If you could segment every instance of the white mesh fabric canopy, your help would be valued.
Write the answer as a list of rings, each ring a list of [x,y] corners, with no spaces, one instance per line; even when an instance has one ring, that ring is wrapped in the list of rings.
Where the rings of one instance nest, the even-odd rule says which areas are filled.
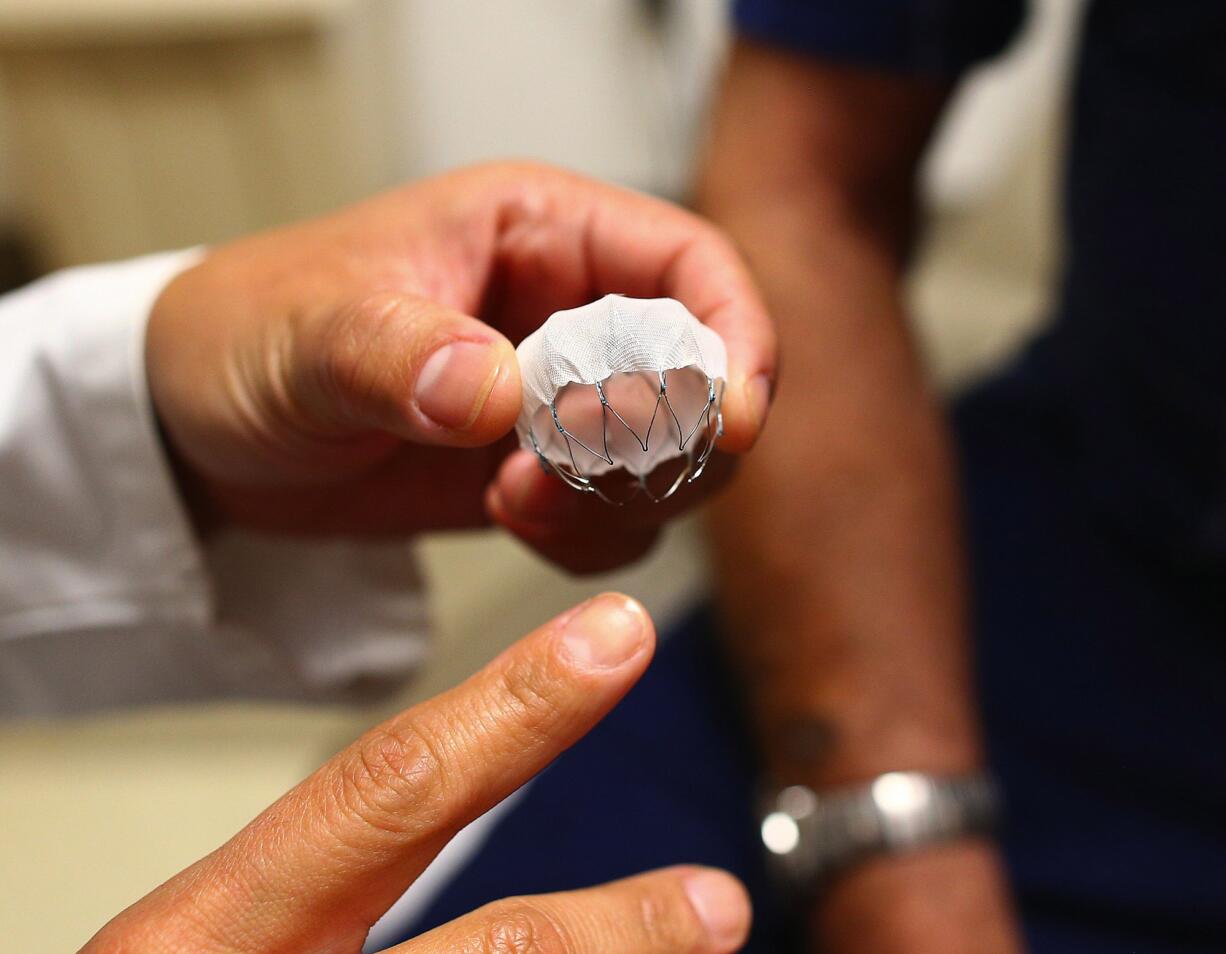
[[[720,396],[727,371],[726,348],[718,333],[699,322],[681,303],[672,299],[636,299],[611,294],[583,307],[557,312],[519,345],[517,352],[523,388],[523,407],[516,427],[521,445],[552,463],[590,478],[620,468],[641,477],[663,462],[693,451],[686,445],[704,422],[717,414],[716,381]],[[612,419],[612,429],[583,438],[583,424],[573,424],[578,404],[574,386],[592,386],[589,404],[604,429]],[[632,453],[624,436],[637,438],[638,453]],[[569,399],[570,409],[564,411],[563,402]]]

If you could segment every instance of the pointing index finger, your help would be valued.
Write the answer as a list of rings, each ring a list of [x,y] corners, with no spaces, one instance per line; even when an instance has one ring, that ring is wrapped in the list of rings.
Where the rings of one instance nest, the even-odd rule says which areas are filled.
[[[727,346],[729,367],[723,406],[724,432],[720,445],[723,450],[735,453],[747,451],[757,438],[765,421],[777,371],[777,339],[764,302],[746,267],[730,242],[717,231],[704,241],[697,241],[687,246],[670,270],[665,293],[687,304],[699,319],[719,333]]]
[[[642,674],[654,648],[654,629],[643,607],[621,594],[604,594],[566,613],[520,641],[459,687],[398,715],[365,734],[266,811],[218,851],[162,887],[126,915],[139,917],[139,907],[208,924],[211,938],[247,949],[321,949],[358,940],[420,873],[455,832],[517,789],[596,724]]]

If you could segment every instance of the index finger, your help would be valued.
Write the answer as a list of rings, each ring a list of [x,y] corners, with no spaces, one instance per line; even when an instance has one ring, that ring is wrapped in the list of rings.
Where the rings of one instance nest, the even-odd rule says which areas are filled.
[[[556,618],[506,651],[467,682],[376,727],[332,759],[223,846],[112,922],[131,932],[134,921],[165,937],[177,937],[185,949],[196,947],[203,930],[212,944],[248,949],[328,949],[360,945],[368,930],[460,828],[516,790],[598,722],[640,676],[650,659],[655,633],[642,606],[620,594],[604,594]]]
[[[737,453],[748,449],[761,429],[776,372],[777,348],[775,332],[762,297],[745,263],[731,241],[712,223],[667,201],[580,176],[530,164],[504,164],[472,172],[489,183],[479,194],[489,225],[490,250],[497,262],[493,295],[487,289],[486,302],[495,302],[513,340],[534,330],[552,311],[579,306],[611,292],[634,297],[673,297],[722,336],[727,346],[729,367],[725,391],[723,449]]]
[[[736,453],[746,451],[757,438],[765,419],[777,370],[777,338],[764,301],[741,255],[722,231],[700,217],[665,202],[609,186],[591,199],[585,244],[589,268],[598,288],[644,296],[659,295],[678,299],[703,322],[720,334],[728,348],[728,376],[723,405],[724,425],[721,449]]]

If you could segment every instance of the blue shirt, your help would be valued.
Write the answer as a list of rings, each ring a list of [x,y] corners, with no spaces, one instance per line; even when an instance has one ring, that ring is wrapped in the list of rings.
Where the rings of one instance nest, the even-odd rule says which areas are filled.
[[[890,71],[953,77],[970,64],[1002,49],[1013,35],[1026,9],[1024,0],[810,0],[736,0],[735,9],[736,28],[741,35],[823,59],[879,68]]]
[[[1074,450],[1081,478],[1093,487],[1093,505],[1120,533],[1175,560],[1226,576],[1226,4],[1219,0],[1112,0],[1090,4],[1076,82],[1065,192],[1068,263],[1061,290],[1056,330],[1034,367],[1075,411],[1078,445]],[[1023,18],[1024,0],[737,0],[737,29],[746,36],[825,59],[907,74],[954,77],[973,62],[1003,49]]]

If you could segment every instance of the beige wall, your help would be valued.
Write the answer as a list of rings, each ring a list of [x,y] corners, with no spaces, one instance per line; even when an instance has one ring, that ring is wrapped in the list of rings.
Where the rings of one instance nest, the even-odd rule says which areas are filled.
[[[64,22],[52,14],[73,0],[47,0],[47,7],[17,5],[0,3],[0,71],[8,117],[7,162],[9,208],[48,267],[55,267],[213,241],[335,207],[388,184],[399,173],[392,158],[401,138],[387,122],[387,71],[374,4],[345,0],[308,4],[291,17],[288,0],[274,5],[282,16],[256,19],[247,5],[222,3],[216,8],[169,2],[143,20]],[[30,9],[47,11],[42,20]]]
[[[456,0],[229,0],[211,5],[199,0],[0,0],[0,84],[11,119],[0,158],[1,188],[49,267],[127,256],[149,250],[207,242],[319,212],[401,180],[492,157],[535,157],[660,193],[674,194],[682,188],[699,105],[722,42],[722,4],[705,0],[684,2],[668,30],[650,31],[638,3],[575,4],[566,0],[520,3]]]

